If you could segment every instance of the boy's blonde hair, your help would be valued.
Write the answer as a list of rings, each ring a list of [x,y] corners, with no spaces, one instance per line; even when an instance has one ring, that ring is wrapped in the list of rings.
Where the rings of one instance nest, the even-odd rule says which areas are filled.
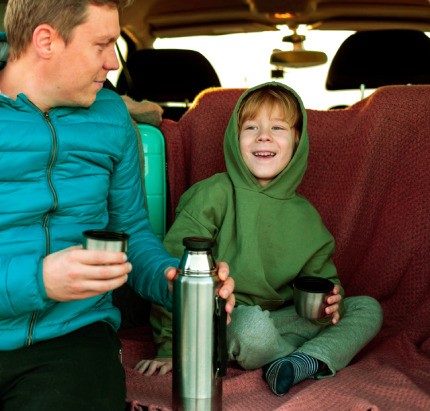
[[[89,5],[97,5],[101,6],[105,5],[119,9],[128,6],[134,0],[9,0],[6,9],[4,23],[7,39],[9,46],[9,59],[12,60],[19,58],[31,42],[34,30],[41,24],[47,24],[56,29],[66,43],[70,40],[74,28],[86,21]]]
[[[294,127],[298,135],[297,140],[300,136],[302,131],[303,121],[303,115],[299,102],[293,93],[283,87],[274,85],[267,85],[250,92],[242,101],[239,107],[237,117],[239,131],[246,120],[255,118],[262,105],[267,104],[271,107],[275,107],[277,105],[283,110],[285,119],[293,129]]]

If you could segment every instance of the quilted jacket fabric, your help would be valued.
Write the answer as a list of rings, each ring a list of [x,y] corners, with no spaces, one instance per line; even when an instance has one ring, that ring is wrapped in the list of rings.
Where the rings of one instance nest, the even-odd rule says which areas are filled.
[[[121,314],[112,305],[110,292],[87,299],[67,302],[58,302],[48,298],[44,285],[42,271],[43,260],[46,255],[74,245],[82,244],[82,231],[89,229],[108,229],[124,231],[131,235],[127,257],[134,266],[128,281],[136,291],[146,298],[170,306],[164,269],[178,263],[165,250],[160,241],[153,235],[145,208],[138,157],[137,138],[127,110],[121,98],[113,92],[103,89],[98,93],[96,101],[88,108],[55,108],[46,113],[42,112],[22,94],[15,100],[0,94],[0,341],[0,350],[10,350],[64,334],[96,321],[105,321],[118,328]]]

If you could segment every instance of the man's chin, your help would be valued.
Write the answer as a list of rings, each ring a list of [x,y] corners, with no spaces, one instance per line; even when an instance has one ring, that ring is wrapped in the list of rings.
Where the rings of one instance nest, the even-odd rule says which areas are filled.
[[[86,89],[86,92],[76,93],[70,93],[67,95],[63,95],[61,99],[58,99],[56,106],[69,107],[78,107],[87,108],[95,102],[97,94],[100,90],[99,88],[93,88],[90,90]]]
[[[97,93],[93,94],[94,95],[84,97],[74,102],[72,102],[68,105],[75,107],[89,108],[87,107],[89,107],[95,102]]]

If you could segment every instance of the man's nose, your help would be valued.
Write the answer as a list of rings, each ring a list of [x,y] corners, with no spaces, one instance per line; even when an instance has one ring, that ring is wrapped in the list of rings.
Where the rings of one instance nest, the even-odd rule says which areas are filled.
[[[114,71],[119,69],[120,65],[119,66],[119,61],[114,48],[110,49],[106,59],[105,65],[105,69],[110,71]]]

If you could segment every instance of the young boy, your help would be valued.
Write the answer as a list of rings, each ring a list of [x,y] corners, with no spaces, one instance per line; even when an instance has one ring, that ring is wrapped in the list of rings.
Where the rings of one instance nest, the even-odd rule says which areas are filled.
[[[334,241],[314,207],[304,198],[295,192],[306,170],[309,144],[306,113],[301,100],[295,92],[283,84],[272,82],[249,89],[238,101],[225,133],[224,146],[227,172],[215,175],[194,185],[182,196],[177,211],[177,217],[165,240],[166,249],[179,258],[183,251],[182,238],[188,236],[205,236],[215,238],[214,256],[229,262],[235,283],[237,305],[232,314],[232,321],[228,328],[228,343],[229,357],[245,369],[263,368],[263,376],[275,394],[283,395],[295,384],[309,377],[319,378],[331,376],[344,367],[379,331],[382,321],[382,312],[379,303],[370,296],[343,298],[343,291],[332,260]],[[302,275],[318,276],[331,280],[335,285],[332,295],[328,298],[325,321],[313,322],[297,316],[293,304],[293,280]],[[159,357],[171,356],[169,318],[159,311],[153,318],[157,340],[160,344]],[[159,360],[139,362],[137,369],[150,375],[158,367],[162,373],[169,369],[168,361]]]

